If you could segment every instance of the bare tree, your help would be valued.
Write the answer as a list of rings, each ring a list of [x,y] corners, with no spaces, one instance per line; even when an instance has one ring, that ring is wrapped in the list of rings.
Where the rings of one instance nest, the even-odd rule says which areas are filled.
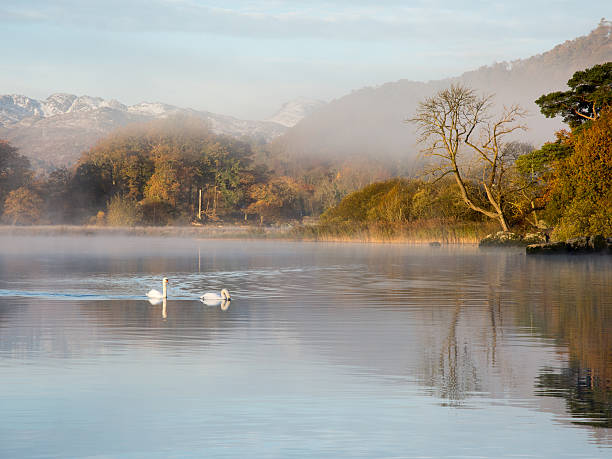
[[[504,153],[504,137],[519,129],[526,130],[525,126],[518,122],[527,114],[520,106],[516,105],[504,109],[498,118],[491,117],[492,96],[479,96],[470,88],[460,85],[453,85],[449,88],[443,90],[419,103],[415,117],[408,121],[418,124],[419,142],[428,144],[424,154],[440,158],[440,166],[436,169],[445,175],[453,174],[459,187],[464,202],[472,209],[498,221],[504,231],[508,230],[507,216],[503,213],[507,190],[506,174],[512,162],[510,157]],[[468,179],[475,180],[486,197],[485,204],[480,202],[473,189],[467,186]]]

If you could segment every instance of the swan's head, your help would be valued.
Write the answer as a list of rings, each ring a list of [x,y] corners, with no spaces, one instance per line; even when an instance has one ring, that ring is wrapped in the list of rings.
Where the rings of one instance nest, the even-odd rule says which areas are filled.
[[[221,292],[221,296],[226,300],[231,300],[231,297],[228,290],[226,289],[222,289]]]
[[[168,282],[168,278],[164,277],[163,279],[163,283],[164,285],[168,284],[169,280]]]

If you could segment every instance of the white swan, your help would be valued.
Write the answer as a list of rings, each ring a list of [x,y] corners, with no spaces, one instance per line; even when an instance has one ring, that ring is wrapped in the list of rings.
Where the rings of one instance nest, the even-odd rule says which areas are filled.
[[[147,294],[148,297],[152,299],[166,299],[167,297],[167,289],[168,279],[164,277],[162,282],[163,286],[163,292],[160,292],[154,289],[150,290]]]
[[[216,307],[219,306],[222,311],[227,311],[229,308],[231,301],[230,299],[205,299],[201,296],[200,301],[205,304],[204,305],[212,307]]]
[[[220,293],[221,294],[210,292],[208,292],[204,294],[200,297],[201,300],[205,302],[213,302],[230,301],[231,297],[227,289],[222,289]]]

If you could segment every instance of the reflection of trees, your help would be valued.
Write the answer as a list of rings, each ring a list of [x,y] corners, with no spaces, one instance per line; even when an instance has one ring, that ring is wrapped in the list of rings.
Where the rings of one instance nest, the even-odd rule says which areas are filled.
[[[477,310],[475,315],[469,313],[474,308],[469,299],[469,292],[458,289],[455,293],[455,306],[449,322],[447,335],[440,348],[440,354],[438,366],[438,377],[431,379],[439,389],[439,396],[449,400],[451,404],[456,404],[461,400],[467,398],[468,394],[483,390],[482,383],[488,367],[492,368],[497,365],[497,352],[498,330],[502,322],[502,304],[501,295],[495,291],[495,286],[499,285],[508,267],[508,257],[501,257],[495,269],[485,266],[487,274],[489,287],[486,311]],[[458,329],[462,319],[468,328],[464,337]],[[486,355],[479,355],[483,349]],[[478,336],[480,342],[474,342]]]
[[[593,375],[591,369],[581,368],[578,362],[573,361],[568,368],[561,369],[558,373],[551,369],[543,369],[537,379],[536,386],[538,395],[565,398],[568,410],[573,417],[584,418],[573,423],[604,427],[612,427],[612,406],[609,388],[606,388],[606,381],[601,381],[599,377]]]
[[[439,373],[438,383],[440,391],[439,395],[443,398],[449,400],[452,405],[459,401],[466,398],[466,393],[478,390],[478,385],[477,368],[471,357],[469,345],[461,346],[458,340],[457,333],[457,329],[460,316],[462,303],[457,300],[449,325],[448,333],[440,349],[439,365],[438,369]]]
[[[434,319],[441,328],[434,335],[441,337],[441,341],[429,343],[429,347],[434,350],[434,355],[426,355],[424,362],[424,382],[435,391],[436,395],[445,400],[446,405],[459,406],[471,395],[484,390],[483,384],[487,377],[488,367],[491,363],[488,351],[494,339],[490,335],[486,328],[488,323],[482,328],[482,319],[486,318],[480,310],[475,310],[461,298],[456,298],[452,309],[440,308],[443,315]],[[483,333],[474,333],[475,329],[481,329]]]
[[[568,258],[561,263],[548,260],[534,260],[537,267],[543,269],[554,269],[559,276],[541,276],[542,284],[538,286],[544,297],[541,301],[535,298],[521,302],[517,316],[519,323],[535,328],[540,335],[555,340],[559,346],[567,347],[569,358],[568,367],[555,371],[549,368],[542,369],[536,381],[537,394],[545,396],[561,397],[566,400],[568,410],[572,415],[589,419],[579,423],[612,427],[612,307],[606,303],[606,291],[609,287],[609,266],[600,266],[605,260],[594,258]]]
[[[394,305],[401,307],[406,303],[418,306],[413,311],[415,319],[410,325],[410,340],[403,343],[399,342],[393,351],[398,353],[397,362],[417,360],[403,368],[428,388],[427,392],[442,399],[445,405],[460,406],[469,398],[485,391],[497,391],[501,378],[511,371],[497,371],[498,361],[508,366],[512,363],[498,354],[498,341],[502,335],[502,301],[500,291],[495,287],[517,263],[504,252],[498,256],[475,256],[457,257],[455,253],[435,253],[434,263],[429,263],[430,252],[423,249],[416,263],[400,252],[381,248],[368,261],[368,273],[377,273],[377,278],[370,274],[371,285],[351,285],[348,281],[345,285],[349,293],[362,287],[371,291],[381,290],[386,306]],[[408,357],[398,355],[403,346],[409,346]],[[392,329],[389,323],[384,332],[389,333]],[[385,257],[380,257],[382,249],[386,251]],[[483,286],[483,278],[490,287]],[[337,304],[342,304],[339,297]]]

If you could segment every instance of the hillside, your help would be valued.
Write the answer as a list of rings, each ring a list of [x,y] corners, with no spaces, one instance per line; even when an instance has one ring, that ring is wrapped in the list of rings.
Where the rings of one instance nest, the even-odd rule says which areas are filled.
[[[293,157],[314,156],[326,158],[348,156],[367,156],[382,159],[415,158],[420,148],[415,141],[414,127],[403,121],[412,116],[419,101],[452,83],[464,83],[482,92],[495,94],[498,108],[505,104],[519,103],[530,112],[528,121],[529,131],[520,138],[538,145],[552,138],[553,132],[561,127],[560,120],[545,119],[533,101],[542,94],[565,88],[567,81],[575,71],[612,60],[612,23],[603,20],[590,34],[564,43],[547,52],[525,59],[486,66],[454,78],[423,83],[406,80],[388,83],[381,86],[360,89],[327,104],[303,120],[274,142],[277,151]]]

